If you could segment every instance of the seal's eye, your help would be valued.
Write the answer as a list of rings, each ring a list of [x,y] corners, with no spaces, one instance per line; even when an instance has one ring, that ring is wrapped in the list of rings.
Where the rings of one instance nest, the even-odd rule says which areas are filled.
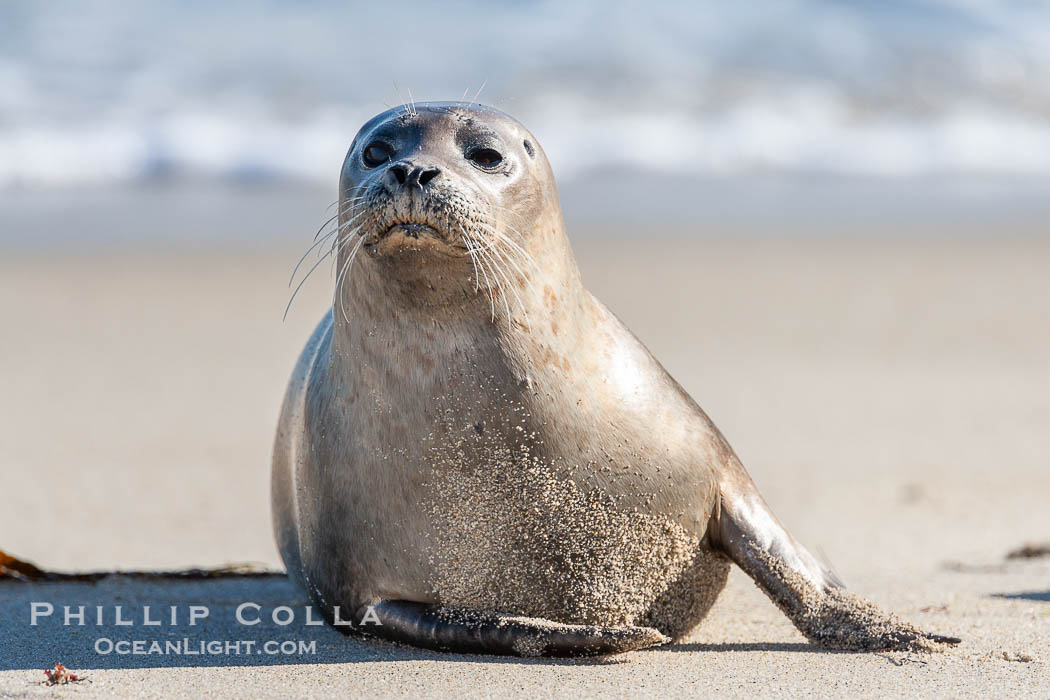
[[[362,160],[366,167],[374,168],[390,160],[390,152],[388,147],[384,144],[376,142],[369,145],[365,148],[362,154]]]
[[[471,161],[480,167],[486,169],[491,169],[495,168],[501,164],[503,159],[502,155],[496,150],[489,148],[481,148],[470,153],[468,157]]]

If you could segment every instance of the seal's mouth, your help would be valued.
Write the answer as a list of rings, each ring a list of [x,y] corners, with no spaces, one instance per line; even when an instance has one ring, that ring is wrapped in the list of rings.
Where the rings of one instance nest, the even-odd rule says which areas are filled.
[[[380,230],[365,240],[364,246],[371,253],[380,255],[405,250],[416,250],[426,248],[441,248],[447,245],[445,238],[434,228],[428,224],[398,222]]]
[[[460,247],[452,242],[448,236],[430,224],[415,222],[402,222],[394,223],[365,239],[364,246],[370,253],[380,255],[398,252],[404,250],[433,250],[441,252],[451,253]]]
[[[381,233],[378,238],[380,240],[395,236],[402,236],[409,239],[413,239],[417,240],[423,237],[435,238],[439,240],[445,240],[434,228],[426,224],[414,223],[399,223],[391,226]]]

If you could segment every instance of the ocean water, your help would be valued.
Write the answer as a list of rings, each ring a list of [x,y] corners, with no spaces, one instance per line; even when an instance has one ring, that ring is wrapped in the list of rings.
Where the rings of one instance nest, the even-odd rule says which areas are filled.
[[[4,1],[0,3],[0,188],[118,185],[171,180],[189,181],[331,183],[357,126],[379,110],[410,100],[475,98],[516,115],[538,135],[563,182],[613,168],[706,176],[826,174],[881,178],[926,176],[1007,177],[1050,176],[1050,4],[1015,0],[864,1],[758,0],[747,2],[397,2],[182,2],[93,0]]]
[[[1047,236],[1050,217],[1050,3],[1007,0],[677,2],[454,1],[450,2],[232,1],[0,0],[0,246],[259,243],[307,240],[326,217],[344,153],[361,123],[389,106],[421,100],[473,100],[499,107],[523,121],[538,136],[554,166],[572,236],[701,236],[709,238]]]

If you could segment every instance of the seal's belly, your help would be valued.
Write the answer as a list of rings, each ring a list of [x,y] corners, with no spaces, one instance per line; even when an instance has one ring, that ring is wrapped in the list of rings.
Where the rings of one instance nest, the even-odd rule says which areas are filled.
[[[701,619],[724,584],[727,566],[722,558],[709,552],[702,541],[668,516],[620,506],[615,496],[598,487],[586,492],[556,468],[537,459],[507,450],[477,459],[461,452],[456,459],[443,458],[435,468],[436,479],[427,508],[433,524],[429,555],[434,596],[444,605],[527,615],[571,623],[608,625],[647,624],[656,626],[677,637]]]

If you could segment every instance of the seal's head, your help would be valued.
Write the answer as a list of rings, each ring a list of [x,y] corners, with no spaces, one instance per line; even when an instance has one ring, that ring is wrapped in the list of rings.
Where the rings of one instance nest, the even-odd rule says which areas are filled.
[[[340,267],[352,261],[352,253],[361,248],[366,254],[360,263],[374,269],[369,276],[430,305],[481,294],[488,305],[493,289],[505,290],[528,276],[527,266],[536,265],[536,252],[545,249],[545,238],[564,238],[556,190],[549,164],[536,139],[520,123],[496,109],[474,104],[437,102],[402,106],[376,115],[359,130],[344,161],[340,179]]]

